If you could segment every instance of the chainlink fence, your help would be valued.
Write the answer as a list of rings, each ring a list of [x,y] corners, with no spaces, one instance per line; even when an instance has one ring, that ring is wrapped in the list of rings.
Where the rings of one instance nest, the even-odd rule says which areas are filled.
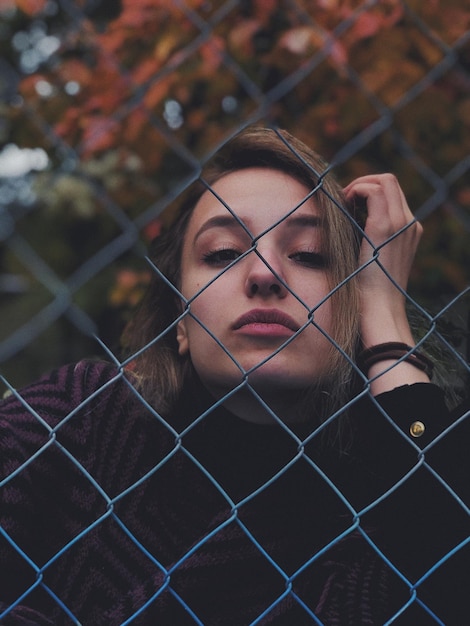
[[[295,587],[336,545],[357,534],[408,592],[407,598],[389,614],[387,623],[446,623],[420,596],[420,587],[468,548],[469,504],[438,464],[432,465],[433,448],[448,435],[446,430],[422,449],[405,435],[400,439],[415,461],[381,492],[370,495],[360,507],[307,449],[323,429],[301,436],[272,415],[293,451],[261,483],[235,498],[186,441],[223,403],[203,407],[191,423],[177,428],[151,407],[129,381],[118,339],[156,268],[146,260],[147,245],[171,219],[174,203],[199,176],[203,164],[229,139],[254,122],[288,130],[327,157],[339,178],[346,183],[361,175],[392,170],[398,177],[415,215],[425,229],[407,299],[419,343],[437,362],[436,381],[444,387],[451,405],[457,405],[469,382],[468,362],[470,187],[468,182],[470,134],[470,12],[463,1],[427,3],[391,1],[335,2],[288,0],[277,3],[258,1],[93,2],[12,1],[0,4],[1,76],[2,105],[0,168],[0,290],[3,304],[0,355],[5,395],[18,399],[14,411],[21,429],[32,429],[32,451],[8,460],[0,486],[10,507],[17,491],[25,488],[37,464],[50,453],[66,460],[69,475],[90,500],[101,499],[100,515],[88,515],[61,538],[61,547],[42,561],[27,551],[28,541],[14,530],[25,518],[0,526],[5,553],[15,553],[25,578],[14,583],[16,596],[1,606],[0,623],[10,624],[38,593],[47,596],[58,624],[91,624],[86,615],[77,615],[49,582],[59,563],[79,563],[81,543],[112,522],[123,551],[138,551],[138,568],[155,583],[107,623],[145,623],[147,612],[169,594],[189,623],[207,624],[194,596],[178,592],[174,580],[189,574],[197,554],[235,529],[248,554],[261,554],[267,570],[280,578],[280,592],[261,608],[252,597],[253,614],[238,623],[273,623],[288,599],[298,608],[292,623],[338,623],[321,615]],[[380,549],[362,521],[373,508],[392,503],[421,470],[427,472],[461,522],[455,539],[412,580]],[[347,521],[335,535],[305,554],[290,570],[276,558],[262,531],[243,517],[302,462],[308,466],[312,484],[342,504],[341,514]],[[112,399],[127,389],[168,445],[156,463],[145,465],[129,484],[98,481],[71,432],[84,426],[87,414],[117,411]],[[190,544],[169,565],[149,548],[151,540],[134,529],[128,503],[168,473],[181,457],[195,475],[204,477],[224,504],[208,522],[200,511],[182,514],[185,526],[195,518]],[[91,356],[111,362],[115,368],[88,383],[84,375],[80,394],[52,400],[50,382],[19,392],[44,372]],[[115,464],[119,456],[104,434],[103,459]],[[351,407],[368,395],[370,382],[364,377],[362,387],[350,402]],[[342,411],[335,411],[326,423],[335,422]],[[211,594],[193,581],[198,594]],[[326,172],[319,172],[318,195]],[[391,425],[387,410],[376,408]],[[52,485],[63,498],[59,480]],[[181,499],[191,495],[181,487]],[[246,253],[255,253],[256,240]]]

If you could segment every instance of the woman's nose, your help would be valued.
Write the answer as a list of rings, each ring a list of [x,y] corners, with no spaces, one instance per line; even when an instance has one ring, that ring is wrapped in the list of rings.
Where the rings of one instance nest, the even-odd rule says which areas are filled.
[[[274,255],[265,253],[264,255],[257,251],[252,251],[248,256],[247,261],[249,265],[248,274],[246,280],[246,291],[248,296],[252,297],[256,295],[264,297],[275,296],[282,298],[286,296],[288,292],[282,274],[281,264]]]

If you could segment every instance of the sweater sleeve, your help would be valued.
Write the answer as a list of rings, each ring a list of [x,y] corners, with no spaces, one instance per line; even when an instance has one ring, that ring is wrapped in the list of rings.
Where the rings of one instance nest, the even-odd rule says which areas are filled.
[[[41,567],[74,531],[73,522],[65,517],[70,514],[61,497],[66,485],[77,485],[77,481],[83,480],[67,456],[66,450],[71,447],[86,446],[89,435],[86,431],[66,427],[78,411],[84,412],[93,410],[97,418],[106,405],[106,395],[110,393],[110,382],[118,374],[115,368],[106,364],[83,361],[77,364],[62,367],[22,390],[10,392],[0,405],[0,622],[14,626],[51,623],[48,616],[36,611],[29,603],[39,596],[46,599],[40,606],[51,605],[51,613],[54,607],[52,600],[40,585]],[[59,525],[64,526],[66,530],[57,532]],[[39,489],[43,497],[36,497]]]

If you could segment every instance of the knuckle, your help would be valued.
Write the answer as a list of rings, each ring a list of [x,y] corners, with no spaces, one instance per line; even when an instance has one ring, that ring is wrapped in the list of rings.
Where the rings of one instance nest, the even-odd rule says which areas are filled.
[[[386,172],[381,175],[381,177],[384,183],[388,183],[399,184],[397,178],[394,174],[390,172]]]
[[[380,178],[384,181],[391,182],[398,182],[398,180],[394,173],[393,175],[392,172],[385,172],[382,174],[380,174]]]

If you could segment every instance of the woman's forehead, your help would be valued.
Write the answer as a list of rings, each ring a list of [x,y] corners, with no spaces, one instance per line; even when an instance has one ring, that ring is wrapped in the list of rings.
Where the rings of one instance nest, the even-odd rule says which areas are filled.
[[[209,220],[213,222],[228,216],[240,220],[255,230],[265,229],[292,216],[303,220],[319,222],[320,212],[311,189],[288,174],[277,170],[266,168],[250,168],[229,173],[218,180],[201,196],[194,209],[190,222],[190,231],[197,232],[204,223]]]

